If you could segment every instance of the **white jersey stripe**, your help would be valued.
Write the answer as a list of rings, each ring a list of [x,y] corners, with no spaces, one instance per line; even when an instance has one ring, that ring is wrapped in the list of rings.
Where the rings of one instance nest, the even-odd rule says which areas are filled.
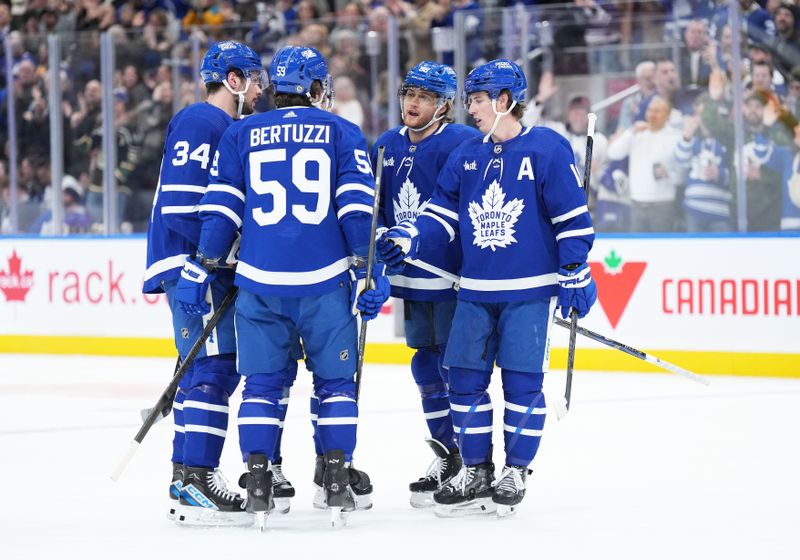
[[[144,280],[146,281],[164,272],[177,268],[181,268],[185,265],[186,258],[190,255],[186,254],[178,254],[155,262],[148,267],[144,275]]]
[[[243,261],[239,261],[237,265],[237,274],[261,284],[270,285],[290,285],[294,286],[305,285],[311,285],[326,281],[348,270],[350,263],[350,259],[347,256],[323,268],[311,271],[297,272],[287,272],[267,271],[259,269]]]
[[[163,206],[161,209],[161,215],[180,214],[186,214],[195,213],[199,210],[197,205],[193,205],[189,206],[187,205],[185,206]]]
[[[513,412],[528,413],[528,407],[519,405],[505,401],[505,408]],[[546,408],[533,408],[530,413],[532,415],[542,415],[546,414]]]
[[[450,412],[449,408],[444,410],[436,411],[425,413],[423,417],[427,420],[430,419],[442,418],[448,416]]]
[[[243,202],[245,201],[245,195],[239,190],[229,185],[221,184],[209,184],[207,191],[210,192],[221,192],[229,194],[234,196],[239,199]]]
[[[492,433],[492,426],[488,426],[474,427],[463,428],[459,426],[454,426],[454,431],[457,433],[471,434],[475,434]]]
[[[418,216],[426,216],[435,220],[441,224],[447,232],[449,236],[449,240],[452,242],[455,238],[455,230],[445,220],[434,213],[424,211]]]
[[[329,403],[344,402],[349,402],[356,403],[355,399],[349,397],[341,396],[333,396],[321,401],[321,404]]]
[[[558,284],[556,273],[549,273],[531,277],[496,280],[489,280],[469,278],[462,276],[460,286],[466,289],[478,291],[496,291],[517,290],[530,289]]]
[[[561,215],[551,218],[551,223],[555,225],[556,224],[567,220],[583,213],[588,212],[588,208],[585,204],[571,211]]]
[[[337,197],[341,194],[347,192],[362,192],[369,195],[369,196],[374,197],[375,193],[374,189],[366,185],[355,183],[349,183],[339,186],[336,191],[334,196]]]
[[[435,204],[431,204],[429,200],[425,206],[426,209],[430,209],[437,213],[450,218],[458,222],[459,218],[457,213]]]
[[[588,227],[590,228],[586,228],[575,230],[570,230],[562,232],[556,235],[556,241],[558,241],[565,238],[576,237],[587,235],[593,235],[594,231],[592,227]]]
[[[234,211],[227,207],[222,205],[208,204],[204,204],[199,206],[199,211],[204,212],[213,212],[221,214],[229,218],[238,228],[242,226],[242,218],[235,213]]]
[[[343,207],[338,211],[337,215],[337,219],[341,219],[345,215],[352,212],[363,212],[372,215],[372,207],[364,204],[348,204]]]
[[[238,417],[238,426],[247,425],[272,425],[279,426],[280,422],[279,418],[267,417]]]
[[[197,193],[203,195],[206,191],[206,186],[204,185],[173,184],[163,184],[160,186],[161,192],[184,192]]]
[[[439,278],[416,278],[399,275],[393,275],[389,277],[390,284],[395,287],[423,290],[448,290],[453,288],[453,282]]]

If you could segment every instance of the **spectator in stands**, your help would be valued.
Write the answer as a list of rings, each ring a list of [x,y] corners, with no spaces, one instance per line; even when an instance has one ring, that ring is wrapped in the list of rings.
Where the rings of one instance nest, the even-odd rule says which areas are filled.
[[[64,210],[63,216],[65,233],[88,233],[92,231],[93,219],[82,204],[77,181],[70,176],[65,176],[62,185],[62,191]],[[51,235],[55,233],[54,225],[52,221],[53,212],[51,207],[47,207],[28,228],[28,233],[36,233],[44,235]]]
[[[776,9],[774,17],[776,34],[766,43],[772,52],[776,69],[786,76],[794,66],[800,64],[800,32],[797,28],[800,12],[794,3],[781,3]]]
[[[85,175],[89,173],[90,155],[92,144],[92,133],[101,126],[101,106],[102,86],[98,80],[90,80],[86,85],[82,94],[78,92],[77,101],[77,108],[72,113],[70,118],[72,142],[71,157],[72,167],[67,171],[72,175],[80,179],[81,175]]]
[[[744,80],[751,81],[752,70],[757,64],[762,63],[766,64],[772,69],[771,76],[772,88],[777,95],[784,96],[787,92],[787,86],[783,75],[775,70],[772,53],[766,46],[756,43],[750,43],[748,46],[748,52],[747,57],[744,62],[747,69],[747,76]],[[732,77],[731,72],[728,76]]]
[[[441,16],[434,19],[431,27],[441,27],[445,32],[454,36],[455,16],[456,12],[466,12],[464,30],[465,35],[464,39],[466,46],[466,58],[469,65],[476,66],[485,61],[480,44],[480,30],[482,26],[483,14],[478,2],[473,0],[440,0],[440,5],[444,8]],[[452,66],[454,61],[454,51],[443,52],[442,63]],[[402,64],[407,61],[407,57],[401,59]]]
[[[115,23],[115,12],[112,4],[98,0],[79,0],[78,4],[76,24],[76,31],[85,31],[98,30],[103,31]]]
[[[733,131],[730,126],[720,126],[724,122],[720,115],[719,106],[705,93],[694,101],[694,114],[685,116],[681,139],[676,148],[675,159],[687,172],[683,202],[687,228],[689,233],[708,232],[723,232],[730,231],[732,226],[732,135]],[[726,118],[729,111],[725,108]]]
[[[656,95],[666,100],[671,108],[668,124],[677,130],[682,129],[682,118],[685,111],[691,112],[691,96],[686,94],[681,88],[677,68],[671,59],[662,59],[656,62],[654,80],[656,91],[654,95],[642,102],[635,120],[640,121],[646,120],[645,116],[650,100]]]
[[[636,82],[639,87],[639,91],[626,99],[623,103],[620,112],[617,128],[617,132],[621,132],[632,126],[644,100],[650,98],[656,91],[654,78],[656,65],[654,61],[644,61],[637,64],[635,71]]]
[[[11,19],[10,6],[3,1],[0,5],[0,41],[4,41],[5,37],[10,33],[11,29]]]
[[[708,61],[709,52],[707,47],[710,41],[707,21],[699,19],[688,21],[683,35],[684,41],[680,59],[680,83],[684,89],[696,95],[703,93],[708,88],[708,79],[711,71],[711,67]]]
[[[4,234],[23,233],[28,231],[31,225],[41,213],[41,203],[30,196],[27,186],[23,183],[19,183],[17,189],[17,206],[16,204],[18,225],[16,232],[12,230],[11,215],[11,192],[7,177],[0,180],[0,234]],[[0,161],[0,164],[5,165],[5,162]]]
[[[121,79],[121,84],[124,87],[129,98],[129,105],[135,107],[151,97],[151,91],[141,82],[139,71],[137,67],[131,64],[124,67]]]
[[[435,0],[416,0],[414,13],[409,20],[408,25],[412,40],[411,44],[413,52],[410,62],[424,60],[437,60],[437,53],[433,50],[432,35],[432,24],[435,19],[442,19],[444,15],[444,8]]]
[[[752,41],[763,44],[767,42],[770,38],[775,36],[775,23],[770,13],[759,5],[755,0],[720,0],[719,6],[711,20],[711,32],[713,36],[729,22],[729,4],[734,1],[738,1],[742,20],[742,29],[746,30],[748,38]]]
[[[334,107],[332,112],[355,124],[359,127],[362,127],[364,122],[364,110],[361,102],[357,99],[355,87],[352,80],[346,76],[338,76],[334,81],[334,89],[336,96]]]
[[[629,156],[630,197],[632,202],[631,215],[631,230],[635,232],[668,232],[674,230],[677,219],[675,204],[677,189],[680,179],[680,173],[675,164],[673,154],[680,137],[679,131],[667,124],[671,110],[670,101],[656,94],[650,101],[646,111],[645,122],[638,122],[631,128],[624,132],[609,145],[608,152],[609,159],[619,161]]]

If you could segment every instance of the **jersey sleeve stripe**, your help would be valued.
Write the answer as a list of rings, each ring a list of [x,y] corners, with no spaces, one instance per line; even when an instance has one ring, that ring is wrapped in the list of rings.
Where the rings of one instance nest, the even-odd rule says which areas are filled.
[[[337,219],[341,219],[345,215],[352,212],[364,212],[372,216],[372,207],[364,204],[348,204],[340,209],[337,215]]]
[[[204,194],[206,190],[206,185],[174,184],[161,184],[161,192],[186,192],[193,193]]]
[[[425,211],[418,216],[425,216],[433,219],[440,223],[447,232],[449,236],[449,240],[452,242],[455,238],[455,232],[454,228],[443,219],[436,214]]]
[[[186,214],[195,213],[199,210],[197,205],[193,205],[191,206],[163,206],[161,209],[161,215],[176,214]]]
[[[426,210],[431,210],[446,217],[448,217],[458,222],[459,218],[457,213],[435,204],[433,204],[428,201],[425,207]]]
[[[504,291],[530,289],[535,288],[558,284],[557,278],[557,274],[555,272],[524,278],[518,278],[497,280],[475,279],[462,276],[460,284],[462,288],[477,291]]]
[[[420,290],[451,290],[454,284],[448,280],[437,278],[424,278],[408,277],[400,275],[390,275],[389,280],[391,285],[396,287]]]
[[[556,224],[562,222],[586,212],[588,212],[588,208],[586,204],[581,206],[571,211],[561,215],[551,218],[551,223],[555,225]]]
[[[335,192],[335,197],[339,197],[342,193],[350,191],[359,191],[367,194],[372,197],[374,197],[375,193],[374,189],[366,185],[355,183],[349,183],[339,186]]]
[[[178,254],[155,262],[148,267],[145,272],[144,279],[148,280],[159,274],[160,274],[166,271],[181,267],[182,268],[188,255],[189,254]]]
[[[208,192],[220,192],[230,194],[238,198],[243,202],[245,201],[245,195],[239,190],[234,187],[228,185],[220,184],[210,184],[208,187]]]
[[[230,219],[235,224],[238,229],[242,224],[242,218],[232,210],[226,206],[214,204],[204,204],[199,206],[199,212],[205,212],[218,213]]]
[[[556,235],[556,241],[566,238],[574,237],[578,237],[586,235],[593,235],[594,231],[592,227],[574,230],[568,230],[560,233]]]
[[[294,286],[307,285],[311,285],[326,281],[348,270],[350,265],[350,259],[346,257],[318,270],[299,272],[277,272],[261,270],[243,261],[238,261],[236,273],[255,282],[271,285],[289,285]]]

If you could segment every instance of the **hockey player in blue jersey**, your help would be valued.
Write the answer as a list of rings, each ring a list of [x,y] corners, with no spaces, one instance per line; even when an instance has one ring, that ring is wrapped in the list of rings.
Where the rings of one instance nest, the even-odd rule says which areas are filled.
[[[246,377],[239,417],[240,446],[248,471],[242,479],[247,491],[247,511],[257,513],[262,529],[266,515],[274,508],[269,467],[274,457],[280,419],[280,403],[294,333],[302,339],[319,404],[317,431],[324,453],[325,470],[323,480],[326,501],[338,523],[342,512],[354,509],[349,468],[355,446],[358,411],[355,395],[357,329],[354,309],[360,310],[365,321],[375,317],[389,295],[389,283],[378,265],[369,289],[359,291],[359,282],[351,280],[351,274],[366,281],[361,264],[368,250],[374,185],[365,139],[357,126],[316,107],[329,97],[329,79],[325,59],[312,47],[286,47],[275,53],[268,76],[277,109],[233,124],[219,141],[216,182],[209,186],[198,207],[203,222],[197,256],[188,258],[179,283],[179,297],[189,308],[202,300],[208,283],[232,245],[237,229],[242,233],[235,282],[240,289],[236,305],[238,371]]]
[[[158,188],[155,196],[148,234],[147,261],[143,291],[147,293],[166,293],[172,314],[175,341],[180,357],[184,358],[227,291],[233,284],[233,269],[220,270],[211,286],[208,303],[204,293],[196,308],[202,315],[190,316],[181,309],[182,305],[176,298],[176,285],[187,256],[195,254],[199,240],[201,224],[196,207],[207,187],[209,170],[213,165],[212,158],[222,134],[235,119],[252,112],[262,88],[262,71],[260,59],[248,46],[225,40],[212,46],[202,60],[201,75],[207,90],[207,102],[193,104],[176,114],[168,125]],[[228,422],[228,399],[238,384],[240,377],[235,368],[235,339],[232,308],[224,315],[183,378],[176,395],[173,408],[175,427],[172,456],[173,474],[170,495],[175,502],[170,513],[180,521],[191,524],[252,524],[252,515],[245,512],[242,497],[228,490],[218,468]],[[182,507],[176,516],[178,500]]]
[[[381,222],[389,228],[407,220],[413,222],[426,207],[436,184],[436,178],[451,152],[466,139],[480,135],[474,128],[452,123],[450,117],[457,88],[457,78],[454,70],[448,66],[424,60],[407,73],[399,93],[403,126],[391,129],[380,136],[373,148],[372,160],[375,167],[378,146],[385,146],[381,185],[383,189]],[[405,333],[407,345],[415,350],[411,363],[412,374],[420,393],[424,415],[430,434],[428,442],[436,457],[427,474],[409,486],[411,493],[410,504],[415,507],[428,507],[433,505],[432,495],[459,471],[462,463],[454,435],[448,395],[446,370],[442,362],[455,308],[456,293],[451,282],[442,279],[409,263],[390,277],[392,296],[404,299]],[[419,259],[453,274],[458,274],[461,258],[460,246],[452,244],[423,249]]]
[[[596,301],[596,289],[586,260],[595,236],[569,142],[548,128],[520,126],[526,85],[525,75],[514,62],[500,58],[474,69],[464,81],[465,105],[484,137],[465,141],[451,155],[438,177],[438,185],[430,202],[414,223],[403,222],[383,233],[376,247],[389,268],[399,265],[405,258],[416,258],[424,248],[452,242],[459,231],[463,257],[458,301],[444,361],[449,370],[451,412],[465,467],[435,495],[436,513],[445,516],[495,512],[506,516],[524,497],[528,468],[538,448],[544,424],[546,406],[542,389],[543,376],[549,365],[549,338],[554,310],[558,305],[564,318],[573,307],[582,318]],[[496,481],[491,453],[492,427],[492,405],[487,390],[495,362],[501,370],[504,399],[505,466]]]

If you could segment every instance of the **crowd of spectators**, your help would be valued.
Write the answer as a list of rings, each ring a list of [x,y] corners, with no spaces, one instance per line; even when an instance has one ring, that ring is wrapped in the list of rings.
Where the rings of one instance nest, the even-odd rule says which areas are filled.
[[[468,68],[526,44],[545,53],[511,51],[526,61],[532,88],[525,123],[554,126],[572,142],[579,167],[584,161],[586,115],[596,100],[563,84],[578,75],[621,75],[639,90],[610,109],[595,143],[591,202],[599,231],[731,231],[736,229],[736,182],[733,139],[733,34],[728,23],[729,0],[412,0],[0,0],[0,39],[8,40],[13,54],[13,77],[0,65],[0,218],[0,234],[9,232],[7,96],[13,96],[16,115],[18,207],[19,231],[47,233],[50,220],[50,131],[47,33],[63,34],[59,71],[62,95],[66,221],[69,231],[101,231],[105,166],[102,155],[100,33],[109,32],[115,44],[114,108],[117,152],[116,179],[118,221],[123,232],[146,230],[168,121],[176,110],[204,96],[192,72],[192,38],[203,46],[227,37],[249,43],[268,62],[274,50],[286,44],[312,45],[327,56],[338,99],[334,111],[362,127],[370,138],[387,127],[387,108],[395,96],[387,89],[389,16],[397,23],[398,77],[419,60],[436,59],[453,64],[455,44],[464,44]],[[740,5],[745,33],[740,67],[745,80],[744,107],[748,229],[756,230],[800,229],[800,182],[796,127],[800,98],[800,9],[788,0],[734,0]],[[464,36],[455,38],[454,25],[461,11]],[[514,10],[510,29],[498,8]],[[258,109],[269,109],[269,99],[263,99]]]

